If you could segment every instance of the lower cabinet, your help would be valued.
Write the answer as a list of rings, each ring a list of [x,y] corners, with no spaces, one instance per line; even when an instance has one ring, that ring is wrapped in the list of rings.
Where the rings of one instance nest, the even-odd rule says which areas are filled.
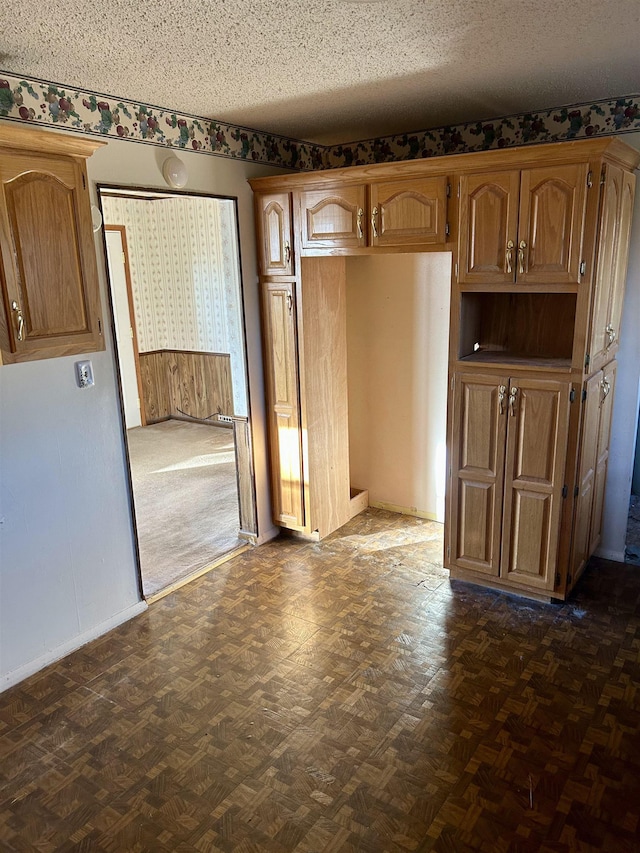
[[[451,457],[449,567],[501,580],[509,585],[542,592],[553,591],[555,584],[556,560],[563,499],[571,384],[568,379],[540,379],[494,373],[459,373],[454,376]]]
[[[583,395],[584,407],[578,468],[577,491],[574,525],[573,548],[570,561],[571,567],[568,580],[569,588],[574,585],[590,557],[599,545],[601,540],[605,485],[608,466],[610,435],[616,372],[617,366],[615,360],[596,373],[585,383]]]

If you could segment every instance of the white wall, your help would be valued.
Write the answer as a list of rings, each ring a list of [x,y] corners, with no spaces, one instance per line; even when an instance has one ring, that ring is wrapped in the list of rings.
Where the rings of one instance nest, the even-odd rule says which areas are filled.
[[[137,611],[139,605],[119,403],[110,330],[106,323],[107,351],[92,354],[96,386],[82,391],[75,386],[73,366],[76,357],[0,366],[0,688],[17,681]],[[181,156],[191,172],[187,189],[238,197],[253,432],[255,448],[259,529],[262,540],[274,534],[269,507],[252,194],[246,178],[273,173],[274,169],[185,151]],[[89,160],[89,181],[164,188],[160,167],[168,153],[151,146],[112,139]],[[104,317],[109,317],[103,248],[100,235],[97,246]]]
[[[355,487],[369,489],[369,503],[401,507],[443,522],[444,516],[446,417],[451,257],[449,253],[347,258],[347,324],[351,484]]]
[[[609,464],[605,496],[602,542],[598,552],[602,557],[624,561],[626,530],[632,478],[639,402],[640,364],[640,179],[637,185],[630,247],[629,266],[620,334],[620,344],[613,415]],[[640,151],[640,133],[624,135],[623,140]]]

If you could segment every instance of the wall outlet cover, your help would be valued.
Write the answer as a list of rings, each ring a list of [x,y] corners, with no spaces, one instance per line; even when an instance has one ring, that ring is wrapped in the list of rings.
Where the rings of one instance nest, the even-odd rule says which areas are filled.
[[[75,362],[76,376],[78,387],[83,388],[91,387],[95,384],[92,366],[92,362],[89,360],[85,361],[81,361]]]

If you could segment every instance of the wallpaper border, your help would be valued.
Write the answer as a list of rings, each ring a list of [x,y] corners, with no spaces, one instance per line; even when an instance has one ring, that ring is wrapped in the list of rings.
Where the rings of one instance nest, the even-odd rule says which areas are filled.
[[[621,134],[640,130],[640,93],[492,119],[326,146],[162,108],[0,71],[0,118],[41,125],[55,126],[59,129],[150,144],[303,171],[415,159],[451,154]]]

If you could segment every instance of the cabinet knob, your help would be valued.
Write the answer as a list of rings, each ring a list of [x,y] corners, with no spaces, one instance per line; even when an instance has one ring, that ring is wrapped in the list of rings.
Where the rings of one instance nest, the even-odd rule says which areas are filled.
[[[24,340],[24,320],[23,316],[22,311],[18,303],[14,300],[12,303],[11,307],[16,316],[17,328],[17,340],[21,342]]]
[[[363,208],[358,208],[357,215],[357,234],[359,239],[363,238],[362,220],[364,213]]]
[[[289,264],[291,256],[291,250],[290,245],[288,241],[285,241],[284,246],[285,264]]]
[[[511,387],[508,402],[510,413],[512,417],[516,415],[515,408],[516,400],[518,391],[517,387]]]
[[[507,244],[505,257],[506,269],[507,274],[512,274],[512,263],[513,257],[514,241],[509,240]]]
[[[603,401],[609,394],[611,390],[611,383],[606,379],[602,379],[601,385],[603,396]]]
[[[519,243],[518,253],[519,273],[522,274],[525,272],[525,252],[527,245],[524,240]]]
[[[371,223],[374,237],[378,237],[377,223],[378,207],[374,207],[372,211],[371,219]]]

